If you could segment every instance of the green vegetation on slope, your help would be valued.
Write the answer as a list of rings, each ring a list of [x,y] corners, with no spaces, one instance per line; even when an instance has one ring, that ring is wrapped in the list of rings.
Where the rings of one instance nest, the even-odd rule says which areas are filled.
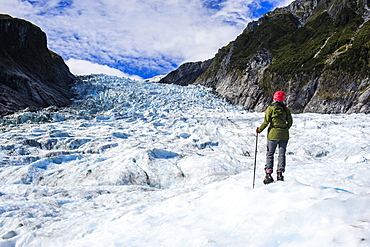
[[[265,49],[273,56],[274,60],[268,69],[270,72],[282,75],[290,75],[307,71],[316,70],[321,70],[325,68],[351,73],[364,72],[369,73],[370,24],[364,22],[363,18],[350,8],[344,7],[334,18],[325,11],[317,14],[307,22],[304,26],[300,27],[297,17],[288,12],[265,17],[265,21],[252,31],[245,31],[233,42],[219,50],[219,52],[216,56],[216,64],[220,62],[229,51],[233,44],[233,49],[228,70],[237,70],[242,71],[251,57],[259,50]]]

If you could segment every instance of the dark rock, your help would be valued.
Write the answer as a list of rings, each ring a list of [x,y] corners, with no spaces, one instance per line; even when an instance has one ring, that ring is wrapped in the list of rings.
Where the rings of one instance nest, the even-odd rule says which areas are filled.
[[[193,83],[199,76],[205,72],[213,61],[213,59],[210,59],[203,62],[190,62],[183,64],[177,69],[176,70],[171,72],[166,76],[159,81],[159,83],[172,84],[180,85],[182,86],[186,86]]]
[[[7,15],[0,15],[0,116],[4,115],[27,108],[35,110],[53,105],[56,106],[66,106],[71,103],[70,99],[74,97],[71,88],[75,81],[75,77],[71,73],[61,57],[47,48],[47,42],[45,33],[38,27],[24,20],[13,18]]]

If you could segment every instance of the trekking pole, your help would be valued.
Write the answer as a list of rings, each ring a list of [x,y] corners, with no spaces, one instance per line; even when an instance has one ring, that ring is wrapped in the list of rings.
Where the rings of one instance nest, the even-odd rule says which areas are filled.
[[[254,190],[255,182],[256,166],[257,151],[258,137],[258,131],[256,134],[256,140],[255,153],[254,168],[253,183],[253,188]]]

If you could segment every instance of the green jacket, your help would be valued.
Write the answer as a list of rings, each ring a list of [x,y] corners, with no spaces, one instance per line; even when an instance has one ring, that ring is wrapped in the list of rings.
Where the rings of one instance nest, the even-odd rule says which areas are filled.
[[[258,129],[259,134],[268,126],[268,140],[289,140],[289,130],[293,123],[293,121],[290,110],[281,102],[275,102],[267,108],[265,115],[264,121]]]

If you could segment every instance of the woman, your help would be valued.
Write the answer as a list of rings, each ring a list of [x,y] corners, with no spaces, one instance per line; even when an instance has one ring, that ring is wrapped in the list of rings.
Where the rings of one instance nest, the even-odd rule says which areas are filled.
[[[266,176],[264,179],[264,184],[268,184],[274,181],[273,177],[270,175],[273,173],[274,159],[274,155],[277,145],[279,148],[279,152],[277,168],[277,181],[284,181],[283,173],[285,172],[286,160],[285,154],[289,138],[289,130],[293,123],[293,121],[290,110],[285,106],[284,101],[286,94],[282,91],[276,91],[273,97],[274,102],[267,108],[265,115],[264,121],[259,128],[255,129],[257,133],[261,133],[268,125],[268,135],[267,137],[268,141],[267,145],[266,162],[265,168]]]

